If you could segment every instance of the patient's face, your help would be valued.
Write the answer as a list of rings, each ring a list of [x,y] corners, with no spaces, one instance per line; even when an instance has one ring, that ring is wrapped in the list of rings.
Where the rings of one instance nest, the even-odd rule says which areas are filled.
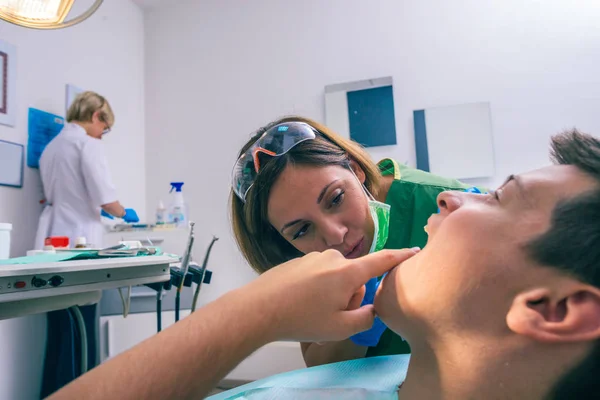
[[[544,274],[556,274],[554,270],[537,266],[526,254],[523,246],[549,228],[551,213],[559,200],[573,197],[596,186],[595,181],[574,166],[553,166],[520,175],[510,179],[493,194],[484,195],[459,192],[444,192],[437,198],[441,212],[431,217],[428,223],[429,241],[424,250],[388,274],[377,295],[375,307],[390,328],[403,335],[413,344],[415,339],[440,331],[461,334],[466,330],[472,330],[474,334],[506,329],[505,316],[514,297],[519,291],[530,287]]]

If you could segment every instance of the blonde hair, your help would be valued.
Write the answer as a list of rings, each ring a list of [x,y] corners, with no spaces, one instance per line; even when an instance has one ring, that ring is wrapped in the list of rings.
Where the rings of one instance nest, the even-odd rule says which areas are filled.
[[[354,161],[365,173],[365,186],[375,197],[379,193],[381,181],[381,173],[366,151],[357,143],[338,135],[327,127],[313,120],[297,116],[291,116],[277,120],[258,130],[240,151],[239,156],[245,153],[260,136],[270,128],[278,124],[288,122],[305,122],[321,133],[313,140],[309,140],[299,143],[283,156],[269,158],[261,163],[261,170],[247,194],[245,204],[231,189],[230,198],[232,227],[237,244],[246,260],[255,271],[262,273],[275,266],[302,255],[296,248],[283,238],[279,232],[273,228],[268,219],[267,208],[271,187],[288,164],[321,166],[334,165],[350,168],[350,161]]]
[[[103,96],[91,91],[88,91],[78,94],[67,111],[66,122],[71,122],[75,121],[80,122],[90,122],[94,113],[100,110],[100,118],[111,128],[114,124],[114,115],[109,103]]]

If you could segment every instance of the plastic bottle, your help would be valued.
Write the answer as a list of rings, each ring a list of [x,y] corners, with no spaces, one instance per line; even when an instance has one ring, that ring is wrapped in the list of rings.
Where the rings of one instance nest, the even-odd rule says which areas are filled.
[[[182,190],[183,182],[171,182],[172,201],[168,210],[168,222],[172,224],[176,224],[178,226],[186,226],[188,222],[188,212],[187,207],[184,200]],[[173,189],[175,191],[173,194]]]
[[[85,237],[77,237],[75,241],[75,248],[78,249],[86,248],[87,246],[87,241]]]
[[[158,204],[156,211],[156,224],[159,225],[165,224],[167,219],[166,210],[166,209],[161,199]]]

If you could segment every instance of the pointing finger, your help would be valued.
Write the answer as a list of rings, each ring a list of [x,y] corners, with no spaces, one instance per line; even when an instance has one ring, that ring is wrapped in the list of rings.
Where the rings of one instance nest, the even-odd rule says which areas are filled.
[[[363,285],[371,278],[380,276],[418,253],[419,249],[414,247],[413,249],[391,250],[384,250],[371,254],[355,260],[352,267],[357,271],[352,275],[356,277],[356,286]]]

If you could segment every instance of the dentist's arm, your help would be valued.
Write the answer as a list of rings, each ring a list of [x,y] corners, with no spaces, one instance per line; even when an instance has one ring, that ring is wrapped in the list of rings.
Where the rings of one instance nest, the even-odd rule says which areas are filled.
[[[263,345],[276,340],[323,341],[338,341],[372,326],[375,313],[372,305],[360,307],[364,285],[370,278],[381,275],[414,254],[411,250],[390,251],[386,250],[353,260],[347,260],[338,252],[313,253],[274,268],[246,286],[230,292],[141,344],[92,370],[51,396],[52,400],[85,398],[89,400],[115,398],[123,400],[144,399],[201,399],[241,361]]]
[[[111,216],[121,218],[124,216],[126,212],[124,207],[123,207],[119,201],[116,201],[111,203],[105,204],[101,206],[102,210],[104,211]]]

